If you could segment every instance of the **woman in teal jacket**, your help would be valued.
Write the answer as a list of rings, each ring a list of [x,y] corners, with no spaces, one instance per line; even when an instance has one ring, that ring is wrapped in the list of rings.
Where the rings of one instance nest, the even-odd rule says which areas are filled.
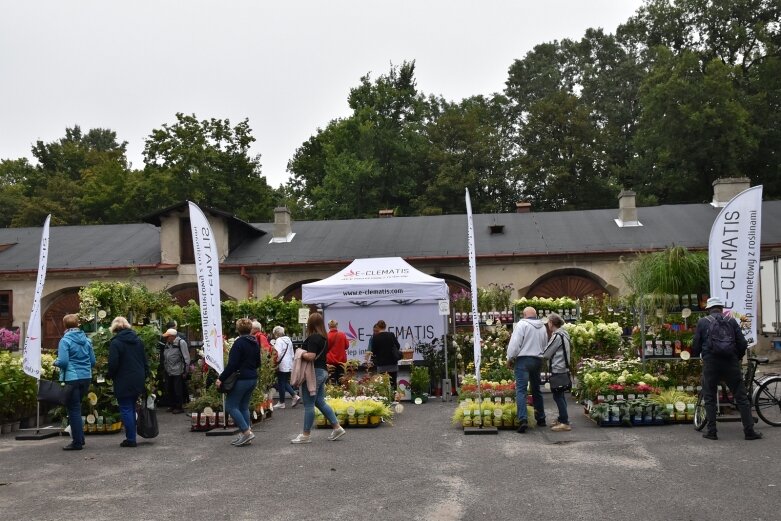
[[[63,317],[63,325],[66,329],[65,333],[59,343],[58,350],[58,356],[54,363],[60,370],[60,380],[72,386],[72,392],[67,401],[66,405],[71,432],[72,442],[62,449],[67,450],[81,450],[85,442],[82,419],[81,404],[83,397],[88,393],[92,377],[92,370],[96,362],[92,344],[83,331],[79,329],[79,317],[73,313]]]

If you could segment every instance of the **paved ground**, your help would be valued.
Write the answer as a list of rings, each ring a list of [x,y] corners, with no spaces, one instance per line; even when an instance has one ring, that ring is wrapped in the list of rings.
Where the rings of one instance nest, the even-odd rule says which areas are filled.
[[[302,428],[303,408],[280,411],[256,430],[258,437],[251,447],[231,448],[228,438],[191,433],[183,416],[161,415],[161,435],[131,450],[118,447],[122,435],[90,436],[82,452],[62,452],[66,438],[22,442],[9,435],[0,437],[0,513],[13,520],[123,519],[252,520],[334,519],[411,520],[588,520],[595,519],[692,520],[781,520],[781,429],[759,424],[765,440],[744,442],[739,423],[720,425],[720,441],[707,441],[689,425],[631,428],[598,428],[583,416],[579,407],[570,405],[575,429],[569,434],[538,430],[522,435],[507,430],[492,436],[466,436],[449,422],[455,404],[435,401],[418,406],[408,405],[392,426],[349,431],[341,441],[327,442],[328,431],[317,430],[310,446],[293,446],[288,440]],[[555,407],[547,394],[549,412]]]

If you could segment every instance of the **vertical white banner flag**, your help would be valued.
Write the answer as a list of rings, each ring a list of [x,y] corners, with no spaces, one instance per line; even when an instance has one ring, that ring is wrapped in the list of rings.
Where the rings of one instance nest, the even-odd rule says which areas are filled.
[[[477,301],[478,288],[477,283],[473,220],[470,195],[467,188],[465,197],[467,214],[468,251],[472,308],[473,336],[474,362],[476,379],[478,386],[480,383],[481,350],[480,321],[478,310]]]
[[[49,237],[50,215],[48,215],[44,223],[39,253],[39,262],[34,297],[23,348],[23,372],[40,380],[41,364],[41,312],[40,307],[42,294],[46,276],[49,246]]]
[[[750,346],[757,344],[757,295],[759,288],[762,196],[762,184],[745,190],[730,200],[717,216],[712,227],[709,240],[709,262],[710,296],[719,297],[725,302],[725,314],[734,317],[738,322]]]
[[[216,238],[206,217],[196,204],[189,202],[189,209],[199,297],[199,303],[201,315],[204,353],[206,363],[220,374],[224,369],[223,352],[223,341],[220,302],[219,255]]]

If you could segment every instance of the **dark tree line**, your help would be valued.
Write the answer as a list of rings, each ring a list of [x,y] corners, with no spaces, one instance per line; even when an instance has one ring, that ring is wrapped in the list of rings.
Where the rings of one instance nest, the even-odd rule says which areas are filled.
[[[765,187],[765,198],[781,197],[781,0],[734,0],[726,3],[703,0],[649,0],[613,33],[589,28],[581,39],[542,43],[510,65],[504,91],[490,96],[475,96],[455,102],[422,93],[416,86],[414,61],[400,64],[374,79],[367,75],[347,95],[351,115],[331,122],[301,145],[287,165],[292,178],[286,185],[272,190],[261,173],[260,158],[248,155],[253,138],[247,119],[233,126],[228,120],[199,120],[193,115],[176,114],[176,121],[153,130],[145,142],[143,169],[130,169],[124,148],[112,130],[68,128],[61,140],[49,143],[37,142],[31,149],[37,165],[23,159],[0,161],[0,226],[38,226],[49,212],[58,224],[135,222],[142,216],[186,198],[231,212],[248,221],[269,220],[274,206],[287,203],[296,219],[375,217],[379,209],[391,208],[401,215],[464,213],[464,189],[469,187],[475,212],[512,212],[517,201],[529,201],[536,210],[580,209],[614,207],[621,188],[635,189],[641,204],[709,202],[715,178],[744,176]]]

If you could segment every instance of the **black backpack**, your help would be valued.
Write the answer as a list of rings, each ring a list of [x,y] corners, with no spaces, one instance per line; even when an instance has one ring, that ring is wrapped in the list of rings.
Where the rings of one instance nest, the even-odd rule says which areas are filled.
[[[722,357],[737,356],[736,343],[736,338],[734,330],[729,320],[721,315],[710,315],[706,317],[709,321],[708,334],[708,343],[710,352],[715,356]]]

